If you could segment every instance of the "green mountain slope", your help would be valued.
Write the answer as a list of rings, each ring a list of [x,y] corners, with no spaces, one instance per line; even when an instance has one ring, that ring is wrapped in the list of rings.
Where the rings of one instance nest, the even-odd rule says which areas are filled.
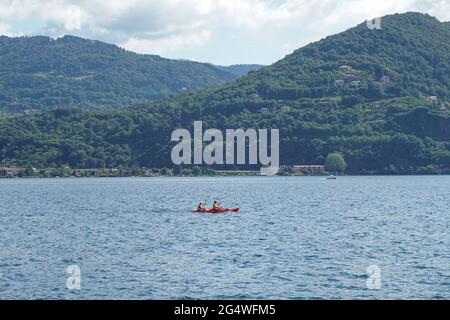
[[[0,37],[0,110],[17,112],[26,109],[42,109],[48,107],[73,105],[82,106],[88,109],[96,109],[104,107],[122,107],[141,102],[166,98],[172,94],[201,87],[210,84],[221,83],[238,77],[211,65],[187,61],[171,60],[152,55],[141,55],[126,51],[114,45],[93,41],[71,36],[66,36],[56,40],[46,37],[28,37],[16,38]]]
[[[205,88],[195,92],[188,92],[161,102],[138,106],[121,111],[93,113],[62,109],[8,120],[0,125],[0,162],[6,165],[33,165],[39,167],[67,164],[74,167],[100,167],[135,166],[156,167],[171,166],[170,153],[174,144],[169,141],[174,128],[191,128],[194,120],[204,120],[205,127],[224,128],[280,128],[280,159],[283,164],[322,164],[329,153],[338,152],[344,154],[350,173],[450,173],[450,56],[450,31],[447,25],[427,15],[410,13],[383,17],[381,30],[370,30],[363,24],[300,49],[275,64],[250,73],[246,76],[214,88]]]
[[[430,16],[416,13],[391,15],[383,18],[381,30],[370,30],[364,23],[345,32],[330,37],[302,48],[271,66],[263,69],[249,77],[246,85],[266,98],[293,100],[301,98],[315,98],[339,96],[354,94],[370,99],[377,98],[382,94],[393,97],[409,95],[436,95],[445,99],[450,98],[450,30],[447,25]],[[356,89],[348,85],[336,87],[335,80],[344,80],[345,82],[360,81]],[[378,85],[383,76],[389,77],[390,83],[385,88]],[[340,66],[349,66],[353,69],[347,73],[339,70]]]

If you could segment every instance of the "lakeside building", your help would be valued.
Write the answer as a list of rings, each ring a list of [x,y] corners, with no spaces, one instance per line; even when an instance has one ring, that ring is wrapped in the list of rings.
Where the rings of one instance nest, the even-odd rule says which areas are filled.
[[[0,167],[0,177],[16,177],[20,171],[24,170],[24,168],[14,167]]]
[[[106,177],[110,177],[119,176],[119,172],[120,173],[118,169],[73,169],[72,171],[72,175],[76,177],[87,176]]]
[[[290,171],[292,174],[303,175],[325,174],[325,166],[323,165],[296,165],[292,166]]]

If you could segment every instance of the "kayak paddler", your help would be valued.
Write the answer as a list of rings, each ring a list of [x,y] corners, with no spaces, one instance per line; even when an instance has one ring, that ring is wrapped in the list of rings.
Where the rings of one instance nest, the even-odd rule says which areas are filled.
[[[225,209],[221,207],[219,202],[215,200],[213,203],[213,205],[212,210],[219,211],[223,210]]]
[[[205,203],[202,201],[198,204],[197,211],[202,212],[207,211],[207,209],[205,207]]]

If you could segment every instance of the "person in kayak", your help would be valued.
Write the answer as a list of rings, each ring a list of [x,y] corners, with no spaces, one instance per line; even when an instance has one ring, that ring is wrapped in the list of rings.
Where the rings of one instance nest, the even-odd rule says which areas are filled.
[[[205,206],[205,203],[202,201],[201,201],[198,206],[197,209],[197,211],[202,212],[208,211],[207,210]]]
[[[212,210],[217,211],[221,211],[226,210],[222,207],[221,207],[219,202],[215,200],[213,203],[213,205]]]

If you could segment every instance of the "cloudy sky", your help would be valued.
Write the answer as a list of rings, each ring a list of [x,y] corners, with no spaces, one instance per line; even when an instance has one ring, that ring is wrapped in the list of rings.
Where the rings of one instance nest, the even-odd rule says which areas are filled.
[[[343,31],[365,20],[391,13],[413,11],[428,13],[443,21],[450,21],[450,0],[392,0],[386,1],[362,0],[184,0],[0,0],[0,34],[11,36],[32,35],[46,35],[54,37],[70,34],[113,43],[135,52],[157,54],[170,58],[181,58],[226,65],[240,63],[251,63],[270,64],[301,46],[329,35]]]

